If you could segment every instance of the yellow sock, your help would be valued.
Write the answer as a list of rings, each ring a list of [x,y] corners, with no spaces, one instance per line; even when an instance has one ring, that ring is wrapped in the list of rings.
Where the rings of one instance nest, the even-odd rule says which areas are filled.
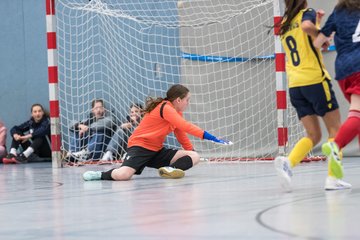
[[[304,137],[298,141],[290,153],[288,157],[289,161],[290,161],[291,167],[293,167],[300,163],[311,150],[313,147],[313,143],[311,139],[306,137]]]
[[[328,165],[328,176],[330,176],[335,177],[331,170],[330,165]],[[343,155],[342,150],[339,151],[340,159],[342,160]],[[329,137],[328,142],[334,142],[334,138],[330,138]]]

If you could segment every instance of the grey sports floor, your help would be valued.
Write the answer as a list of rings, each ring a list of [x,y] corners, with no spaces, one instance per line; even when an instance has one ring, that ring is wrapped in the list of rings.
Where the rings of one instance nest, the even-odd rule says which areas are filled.
[[[20,165],[0,165],[0,240],[19,239],[77,239],[198,239],[360,239],[360,159],[352,158],[344,158],[346,180],[353,184],[353,190],[325,192],[323,186],[326,173],[326,162],[303,163],[294,170],[293,193],[285,193],[280,189],[272,163],[203,163],[188,171],[185,178],[176,180],[159,178],[155,169],[147,169],[140,175],[127,182],[98,181],[84,182],[81,177],[82,172],[91,169],[105,170],[112,166],[92,166],[55,169],[51,169],[51,163],[36,163]]]

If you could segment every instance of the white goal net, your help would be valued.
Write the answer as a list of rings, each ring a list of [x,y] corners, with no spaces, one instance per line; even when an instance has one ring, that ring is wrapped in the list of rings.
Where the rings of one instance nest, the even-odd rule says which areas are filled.
[[[165,96],[166,91],[172,84],[180,83],[188,87],[192,94],[190,106],[184,114],[185,118],[216,136],[225,138],[235,143],[232,147],[221,147],[191,137],[196,150],[206,159],[235,160],[271,159],[278,154],[275,68],[274,51],[274,37],[267,27],[273,25],[273,0],[267,0],[108,0],[56,0],[56,6],[60,115],[62,142],[62,149],[67,152],[84,150],[89,144],[89,139],[84,139],[84,135],[78,136],[84,140],[75,148],[71,146],[74,133],[73,124],[87,118],[91,110],[91,102],[95,99],[104,99],[107,116],[113,119],[113,124],[103,133],[112,136],[128,118],[130,105],[134,103],[143,104],[147,96]],[[303,131],[293,110],[288,110],[289,147],[303,135]],[[87,159],[98,159],[102,157],[109,139],[104,137],[101,148],[94,148],[98,153]],[[169,136],[165,144],[169,147],[180,147],[173,136]],[[123,145],[119,144],[118,151],[122,152]]]

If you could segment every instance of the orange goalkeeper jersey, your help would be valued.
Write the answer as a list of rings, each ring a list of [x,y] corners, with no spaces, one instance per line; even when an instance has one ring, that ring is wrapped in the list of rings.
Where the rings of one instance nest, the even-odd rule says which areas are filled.
[[[154,109],[149,113],[145,114],[144,118],[142,120],[128,140],[128,147],[139,146],[147,149],[153,151],[158,151],[163,148],[163,144],[167,135],[173,131],[177,139],[182,146],[186,150],[192,150],[193,147],[186,133],[188,133],[203,140],[204,131],[200,128],[195,125],[188,122],[182,117],[182,112],[177,112],[171,102],[167,101],[163,101]]]

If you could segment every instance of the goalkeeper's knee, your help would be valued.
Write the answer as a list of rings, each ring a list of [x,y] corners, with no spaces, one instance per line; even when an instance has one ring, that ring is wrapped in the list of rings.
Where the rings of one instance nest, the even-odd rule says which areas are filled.
[[[173,163],[170,166],[174,168],[180,169],[184,171],[189,169],[193,166],[193,162],[191,157],[187,155],[185,156],[184,156],[178,159]]]

